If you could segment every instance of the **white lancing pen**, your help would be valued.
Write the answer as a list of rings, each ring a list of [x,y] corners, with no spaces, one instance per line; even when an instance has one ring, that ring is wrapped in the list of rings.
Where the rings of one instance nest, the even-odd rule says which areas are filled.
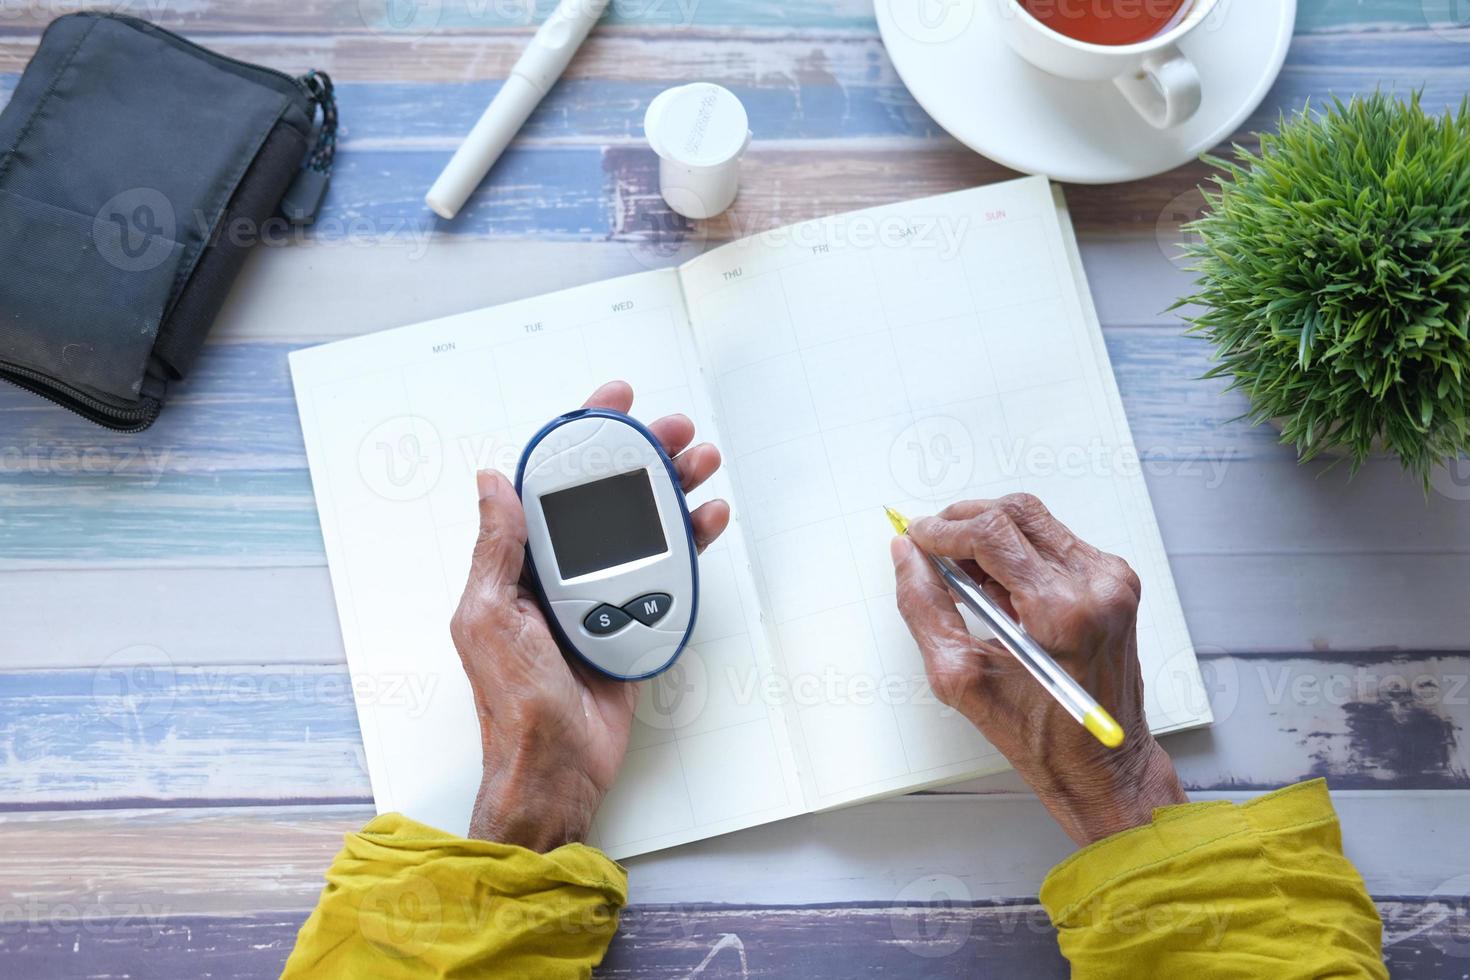
[[[454,218],[567,66],[606,7],[609,0],[563,0],[539,29],[511,70],[504,83],[426,195],[427,206],[444,219]]]

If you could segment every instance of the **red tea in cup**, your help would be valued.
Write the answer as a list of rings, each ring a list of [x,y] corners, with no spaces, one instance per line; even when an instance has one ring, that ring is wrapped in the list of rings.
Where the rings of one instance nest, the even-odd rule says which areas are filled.
[[[1127,45],[1149,40],[1164,33],[1180,23],[1194,5],[1195,0],[1018,0],[1022,8],[1048,28],[1079,41],[1101,45]]]

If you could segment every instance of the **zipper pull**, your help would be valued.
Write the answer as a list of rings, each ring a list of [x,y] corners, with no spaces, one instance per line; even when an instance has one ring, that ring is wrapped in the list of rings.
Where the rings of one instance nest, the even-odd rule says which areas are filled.
[[[322,120],[316,143],[282,200],[281,211],[292,223],[309,224],[315,219],[329,184],[336,145],[338,125],[338,113],[332,80],[325,72],[312,70],[298,80],[321,110]]]

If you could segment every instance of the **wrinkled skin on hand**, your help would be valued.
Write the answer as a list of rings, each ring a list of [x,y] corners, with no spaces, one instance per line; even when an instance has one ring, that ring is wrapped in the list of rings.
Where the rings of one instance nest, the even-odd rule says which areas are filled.
[[[899,609],[923,655],[929,682],[939,699],[970,719],[1025,779],[1069,835],[1081,845],[1150,821],[1154,807],[1187,802],[1170,759],[1147,729],[1136,637],[1141,582],[1126,562],[1079,539],[1031,495],[1015,494],[1000,499],[962,502],[911,524],[908,535],[892,540]],[[976,639],[968,630],[949,591],[921,550],[958,560],[982,587],[1109,711],[1125,730],[1125,745],[1108,750],[1071,717],[999,642]]]

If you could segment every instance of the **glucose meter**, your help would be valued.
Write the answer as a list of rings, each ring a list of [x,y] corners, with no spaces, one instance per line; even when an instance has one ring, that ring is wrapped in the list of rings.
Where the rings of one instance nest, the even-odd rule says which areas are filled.
[[[584,409],[555,418],[533,437],[520,457],[515,483],[526,517],[528,567],[535,592],[561,645],[604,674],[624,681],[651,677],[670,667],[694,630],[698,591],[697,552],[684,495],[672,463],[653,434],[625,414],[603,409]]]

